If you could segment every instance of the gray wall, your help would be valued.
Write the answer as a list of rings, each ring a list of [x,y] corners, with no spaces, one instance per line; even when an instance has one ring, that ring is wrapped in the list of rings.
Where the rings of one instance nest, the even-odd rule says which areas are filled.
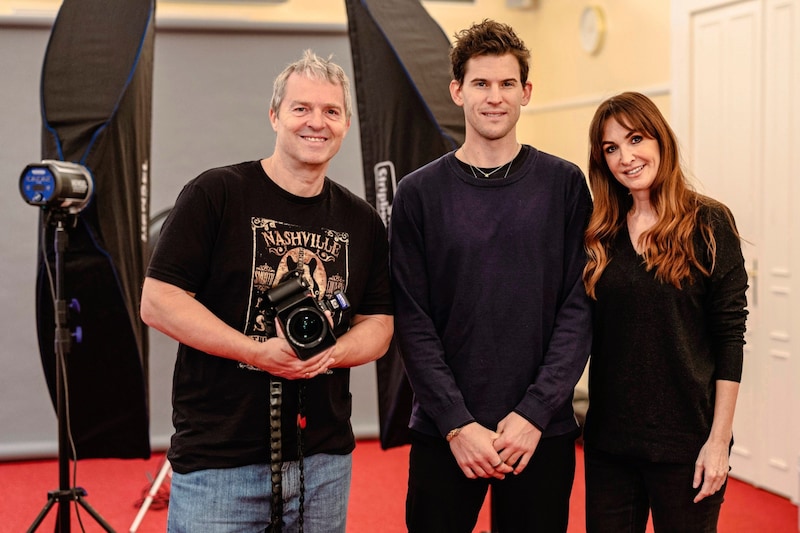
[[[39,112],[39,80],[44,52],[49,34],[47,30],[0,27],[0,121],[0,174],[6,184],[0,197],[0,246],[2,257],[0,264],[0,331],[0,438],[0,455],[19,453],[37,454],[46,449],[56,449],[56,418],[43,375],[39,354],[35,323],[35,290],[38,217],[36,209],[23,202],[18,190],[19,177],[25,165],[40,158],[41,119]]]
[[[274,76],[309,47],[322,56],[332,55],[353,78],[346,28],[339,26],[291,27],[266,25],[213,27],[159,19],[156,32],[152,130],[151,215],[171,206],[184,183],[209,167],[261,158],[271,153],[275,137],[268,120],[268,107]],[[0,197],[0,241],[3,257],[0,267],[0,295],[5,305],[0,313],[0,447],[0,459],[55,455],[57,448],[57,423],[40,363],[35,324],[35,297],[37,209],[26,204],[18,193],[19,176],[25,165],[40,159],[39,77],[52,21],[0,19],[0,150],[0,174],[7,180],[6,193]],[[150,331],[151,441],[154,449],[165,449],[171,432],[170,409],[171,380],[176,344],[159,332]],[[358,437],[376,437],[378,432],[377,399],[374,363],[353,370],[354,428]],[[328,175],[363,197],[364,190],[357,119],[355,115],[349,133]]]

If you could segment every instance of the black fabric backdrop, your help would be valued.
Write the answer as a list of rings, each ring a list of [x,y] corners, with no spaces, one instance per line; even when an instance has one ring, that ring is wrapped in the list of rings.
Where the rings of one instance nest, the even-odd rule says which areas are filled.
[[[151,0],[64,0],[52,29],[43,64],[41,81],[42,131],[42,158],[81,163],[92,172],[95,188],[92,201],[67,228],[68,244],[64,254],[63,293],[65,301],[77,300],[80,310],[69,313],[69,325],[82,327],[82,341],[72,342],[65,359],[69,424],[76,451],[72,459],[111,457],[122,458],[147,458],[150,454],[147,394],[147,329],[139,318],[140,287],[144,275],[149,206],[149,174],[155,3]],[[56,393],[54,290],[54,226],[45,207],[41,214],[37,291],[37,326],[42,363],[53,403],[57,404]]]
[[[451,77],[449,55],[450,41],[418,0],[346,0],[349,33],[354,71],[354,81],[357,99],[366,197],[377,209],[387,225],[391,214],[391,204],[397,182],[405,175],[460,145],[464,138],[464,119],[462,110],[452,102],[448,88]],[[398,347],[393,339],[388,353],[377,361],[377,371],[381,444],[384,449],[409,443],[407,426],[411,409],[412,392],[406,377]]]

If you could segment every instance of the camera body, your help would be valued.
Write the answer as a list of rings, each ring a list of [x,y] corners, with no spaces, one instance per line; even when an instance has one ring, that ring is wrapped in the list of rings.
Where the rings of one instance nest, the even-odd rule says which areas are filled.
[[[272,308],[274,318],[280,325],[287,341],[300,359],[305,360],[336,344],[336,336],[324,311],[330,311],[334,324],[340,324],[348,313],[350,305],[343,291],[336,291],[330,298],[319,301],[314,296],[300,276],[294,276],[281,282],[266,293],[266,297]]]

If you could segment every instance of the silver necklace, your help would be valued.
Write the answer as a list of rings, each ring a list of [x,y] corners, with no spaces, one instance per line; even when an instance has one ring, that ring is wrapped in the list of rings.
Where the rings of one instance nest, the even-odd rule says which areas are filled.
[[[485,171],[478,167],[473,166],[471,163],[467,162],[470,168],[475,179],[479,179],[476,173],[476,169],[484,178],[488,178],[506,166],[506,170],[502,179],[504,179],[507,177],[514,160],[519,153],[521,149],[521,145],[518,145],[517,153],[512,158],[510,161],[495,168],[489,171]]]
[[[476,169],[484,178],[489,178],[493,174],[500,170],[504,167],[507,167],[503,179],[505,179],[509,172],[513,162],[513,158],[512,160],[490,171],[486,172],[479,167],[475,167],[469,163],[468,164],[472,172],[473,176],[477,179],[479,179],[476,173]]]

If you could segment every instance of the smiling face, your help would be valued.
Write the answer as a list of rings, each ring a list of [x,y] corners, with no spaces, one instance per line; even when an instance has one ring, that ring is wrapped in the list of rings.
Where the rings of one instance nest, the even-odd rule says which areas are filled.
[[[351,123],[345,116],[344,92],[341,85],[324,80],[313,79],[297,73],[292,73],[287,80],[285,92],[278,111],[270,110],[270,120],[276,135],[276,150],[284,161],[291,162],[295,165],[310,167],[325,167],[338,151]]]
[[[480,55],[470,58],[466,64],[464,80],[461,85],[454,79],[449,86],[453,101],[464,109],[467,139],[476,135],[487,140],[498,140],[510,135],[515,138],[515,127],[520,115],[520,107],[529,103],[532,86],[530,82],[522,83],[520,79],[520,63],[511,53],[499,56],[495,55]]]
[[[658,141],[636,130],[631,130],[620,124],[615,118],[611,117],[606,120],[603,131],[602,148],[608,167],[615,179],[632,193],[649,191],[655,181],[660,164],[660,151]]]

